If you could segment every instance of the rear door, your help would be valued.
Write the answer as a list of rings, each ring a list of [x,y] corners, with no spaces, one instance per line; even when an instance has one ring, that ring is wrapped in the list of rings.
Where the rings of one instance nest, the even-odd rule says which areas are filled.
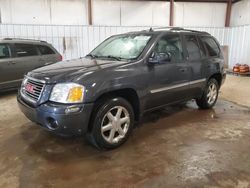
[[[188,65],[184,60],[183,53],[183,47],[181,37],[179,34],[174,33],[172,34],[168,34],[161,37],[156,44],[156,45],[152,52],[160,54],[164,53],[168,53],[171,57],[171,61],[159,63],[153,65],[149,65],[148,71],[148,75],[150,75],[150,82],[149,84],[150,96],[148,100],[147,107],[149,109],[156,107],[162,106],[166,104],[174,103],[178,101],[185,100],[187,97],[186,93],[189,87],[189,82],[191,74],[190,69]]]
[[[206,71],[205,73],[206,67],[206,63],[207,59],[205,53],[205,51],[198,37],[194,34],[185,34],[183,35],[185,47],[186,61],[190,67],[191,69],[191,76],[189,89],[188,94],[190,98],[194,98],[200,95],[202,95],[201,94],[206,83]]]
[[[42,66],[42,64],[40,61],[39,53],[38,50],[35,45],[32,44],[16,43],[14,45],[15,58],[13,58],[13,61],[15,73],[15,79],[22,79],[24,75],[25,74],[30,71],[37,68]]]
[[[48,65],[54,63],[55,63],[61,60],[61,55],[56,52],[55,50],[50,47],[46,45],[37,45],[37,47],[40,53],[40,60],[43,64],[44,65]]]
[[[201,40],[205,47],[207,52],[206,70],[206,77],[210,77],[212,74],[222,72],[221,70],[223,67],[224,61],[222,53],[219,45],[217,41],[211,36],[200,36]]]

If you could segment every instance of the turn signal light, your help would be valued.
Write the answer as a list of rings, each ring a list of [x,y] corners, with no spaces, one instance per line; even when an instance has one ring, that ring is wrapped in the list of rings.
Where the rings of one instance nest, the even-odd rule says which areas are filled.
[[[81,102],[83,99],[83,88],[81,87],[73,87],[75,88],[71,88],[69,92],[67,101],[70,102],[74,103],[79,102]]]

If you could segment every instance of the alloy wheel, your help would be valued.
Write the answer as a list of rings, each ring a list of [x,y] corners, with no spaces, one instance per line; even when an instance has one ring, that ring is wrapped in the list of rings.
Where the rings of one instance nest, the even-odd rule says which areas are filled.
[[[113,144],[117,143],[124,138],[126,134],[128,131],[130,124],[130,117],[128,112],[127,109],[121,106],[115,106],[106,113],[103,118],[101,125],[101,132],[103,137],[108,143]]]
[[[209,105],[210,103],[210,105],[214,103],[216,100],[217,96],[217,92],[218,92],[216,84],[212,83],[211,83],[208,88],[207,97],[207,101]]]

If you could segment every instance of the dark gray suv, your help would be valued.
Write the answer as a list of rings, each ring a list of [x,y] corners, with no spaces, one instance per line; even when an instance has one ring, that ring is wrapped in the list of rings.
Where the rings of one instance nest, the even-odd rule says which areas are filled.
[[[133,130],[134,122],[139,120],[142,114],[172,104],[195,99],[199,107],[203,109],[212,108],[216,103],[219,90],[225,79],[225,75],[223,66],[224,60],[218,41],[208,33],[182,29],[183,28],[168,28],[134,32],[113,36],[103,42],[84,58],[62,62],[31,71],[24,78],[18,97],[19,106],[22,111],[31,121],[35,122],[45,129],[60,135],[85,135],[92,144],[99,148],[110,149],[118,147],[125,142]]]
[[[20,87],[24,74],[34,69],[57,62],[62,60],[62,57],[52,45],[44,41],[36,40],[21,39],[11,38],[7,38],[0,40],[0,73],[1,71],[0,78],[0,92],[3,91]]]

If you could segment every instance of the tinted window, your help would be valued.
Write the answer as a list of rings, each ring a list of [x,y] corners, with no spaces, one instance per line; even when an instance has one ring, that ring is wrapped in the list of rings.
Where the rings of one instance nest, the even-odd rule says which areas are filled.
[[[37,46],[39,50],[42,55],[55,54],[55,53],[52,49],[47,46],[44,46],[40,45],[38,46]]]
[[[201,58],[201,51],[199,47],[199,44],[197,40],[196,36],[192,35],[188,36],[185,36],[187,49],[188,54],[189,58],[190,61],[197,60]]]
[[[211,56],[219,56],[220,52],[220,50],[217,44],[213,38],[209,37],[203,37],[201,38],[208,52],[208,55]]]
[[[10,56],[10,54],[8,46],[5,44],[0,44],[0,59],[7,58],[11,57]]]
[[[17,56],[20,57],[33,56],[38,55],[37,50],[34,45],[26,44],[15,44],[15,48]]]
[[[198,36],[197,38],[199,43],[201,55],[202,57],[206,57],[206,50],[200,38]]]
[[[171,60],[179,60],[183,59],[183,53],[181,40],[179,35],[167,35],[160,39],[156,45],[155,50],[155,52],[161,54],[165,54],[169,53],[171,56]]]

